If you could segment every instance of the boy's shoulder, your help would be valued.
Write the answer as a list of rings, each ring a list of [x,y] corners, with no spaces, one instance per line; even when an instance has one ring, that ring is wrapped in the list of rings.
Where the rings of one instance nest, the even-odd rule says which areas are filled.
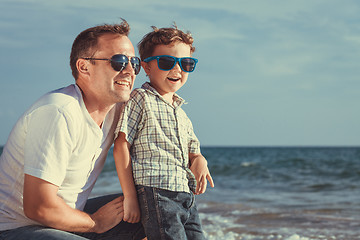
[[[147,102],[151,101],[150,98],[151,98],[149,93],[146,89],[140,88],[135,88],[131,93],[130,98],[128,102],[128,104],[134,104],[134,103],[139,106],[140,105],[142,105]]]
[[[135,88],[131,93],[131,98],[136,98],[134,99],[140,98],[144,98],[145,95],[147,95],[147,91],[145,89],[141,88]]]
[[[132,92],[132,94],[141,94],[145,92],[146,90],[142,88],[135,88]]]
[[[131,96],[133,98],[142,98],[151,96],[155,96],[157,94],[154,91],[154,90],[150,85],[149,83],[145,83],[140,87],[142,88],[136,88],[132,91]]]

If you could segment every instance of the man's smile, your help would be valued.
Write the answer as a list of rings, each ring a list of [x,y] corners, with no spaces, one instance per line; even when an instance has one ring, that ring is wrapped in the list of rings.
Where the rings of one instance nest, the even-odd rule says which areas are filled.
[[[118,80],[114,82],[116,83],[114,84],[125,86],[130,87],[130,85],[131,85],[129,81],[122,80]]]

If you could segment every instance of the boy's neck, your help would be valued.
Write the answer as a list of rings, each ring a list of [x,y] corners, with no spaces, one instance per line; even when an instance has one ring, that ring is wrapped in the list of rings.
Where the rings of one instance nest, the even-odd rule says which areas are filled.
[[[167,94],[163,94],[162,97],[168,102],[169,102],[172,106],[174,101],[173,100],[174,93],[165,93]]]
[[[155,89],[157,91],[159,95],[161,95],[164,99],[166,101],[172,105],[173,105],[174,101],[173,99],[175,94],[175,92],[170,91],[166,91],[162,90],[162,88],[156,86],[158,85],[154,84],[150,81],[150,83],[149,83],[151,87]]]

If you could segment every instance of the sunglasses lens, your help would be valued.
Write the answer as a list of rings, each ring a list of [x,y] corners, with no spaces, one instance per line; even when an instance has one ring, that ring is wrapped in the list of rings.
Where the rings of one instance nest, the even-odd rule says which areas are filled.
[[[119,71],[119,72],[123,71],[126,67],[129,61],[129,59],[126,55],[120,54],[116,54],[118,55],[114,55],[111,59],[111,65],[115,71]],[[131,57],[131,64],[134,70],[136,76],[140,71],[141,67],[140,63],[140,59],[137,57]]]
[[[196,64],[195,60],[191,58],[184,58],[181,60],[181,64],[183,71],[188,72],[193,72],[195,68]]]
[[[141,62],[139,58],[137,57],[132,57],[131,59],[131,63],[134,70],[136,76],[140,71],[141,67],[140,61]]]
[[[127,64],[129,60],[128,60],[127,56],[120,54],[112,56],[111,61],[111,65],[115,71],[119,71],[120,72],[124,69],[125,69]]]
[[[158,58],[158,67],[163,70],[169,70],[173,68],[175,64],[176,63],[174,58],[166,56],[165,56]]]

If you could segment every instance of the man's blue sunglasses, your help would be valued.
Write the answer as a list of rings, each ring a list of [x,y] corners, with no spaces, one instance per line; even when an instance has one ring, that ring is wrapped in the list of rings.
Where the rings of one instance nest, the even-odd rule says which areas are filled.
[[[158,55],[160,56],[155,56],[149,57],[143,60],[145,62],[149,62],[156,59],[157,61],[158,67],[159,69],[164,71],[168,71],[174,68],[177,62],[178,62],[182,71],[187,72],[193,72],[195,68],[198,61],[197,59],[189,57],[179,58],[173,56],[167,55]]]

